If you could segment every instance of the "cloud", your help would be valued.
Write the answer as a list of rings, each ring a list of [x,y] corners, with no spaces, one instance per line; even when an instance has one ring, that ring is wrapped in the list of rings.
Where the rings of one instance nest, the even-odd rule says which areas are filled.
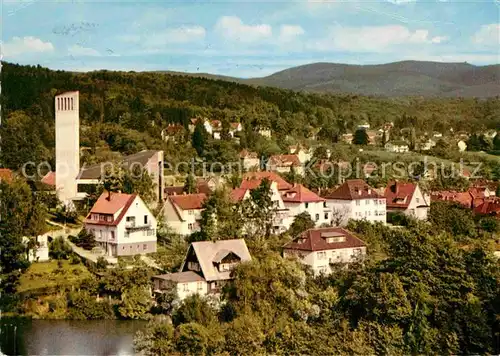
[[[11,57],[23,54],[29,53],[33,53],[50,52],[54,51],[54,47],[52,43],[48,42],[44,42],[40,39],[32,36],[27,36],[22,38],[20,37],[14,37],[9,41],[2,45],[2,51],[5,57]]]
[[[266,24],[248,25],[244,24],[240,18],[235,16],[224,16],[219,18],[215,26],[215,31],[224,38],[231,41],[236,41],[248,43],[255,42],[272,37],[272,28],[270,25]]]
[[[152,50],[161,51],[163,47],[173,44],[185,44],[202,40],[205,38],[206,34],[205,28],[200,26],[183,26],[176,28],[168,28],[161,30],[153,31],[140,34],[129,34],[118,36],[118,39],[122,42],[139,46]]]
[[[344,27],[338,26],[331,29],[330,34],[327,38],[321,39],[311,44],[312,49],[327,51],[334,50],[361,52],[366,52],[389,51],[391,47],[404,45],[437,44],[443,42],[448,39],[443,36],[429,37],[429,30],[419,29],[412,31],[406,27],[398,25],[389,25],[387,26]]]
[[[68,54],[75,57],[96,57],[101,55],[98,51],[92,48],[80,46],[81,45],[74,45],[68,48]]]
[[[481,27],[472,37],[472,41],[476,44],[483,45],[500,46],[500,23],[492,23],[494,24],[489,24],[481,26]]]
[[[416,2],[416,0],[387,0],[387,2],[397,5],[401,5],[411,3]]]
[[[282,25],[280,29],[280,31],[278,41],[282,43],[283,42],[289,42],[294,40],[298,37],[304,34],[305,32],[301,26],[295,25]]]

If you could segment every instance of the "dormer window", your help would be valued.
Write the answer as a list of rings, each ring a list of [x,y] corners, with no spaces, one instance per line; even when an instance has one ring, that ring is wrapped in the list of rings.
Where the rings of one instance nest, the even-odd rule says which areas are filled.
[[[306,239],[304,238],[299,238],[297,241],[298,244],[302,244],[305,243]]]

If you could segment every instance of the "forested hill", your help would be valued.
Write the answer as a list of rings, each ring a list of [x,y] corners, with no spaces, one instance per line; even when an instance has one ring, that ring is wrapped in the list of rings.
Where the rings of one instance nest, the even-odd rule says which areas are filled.
[[[500,65],[476,66],[465,63],[448,63],[413,61],[404,61],[379,65],[353,65],[329,63],[316,63],[295,67],[278,72],[266,77],[250,80],[249,82],[260,85],[267,85],[296,90],[336,93],[342,92],[369,95],[398,96],[398,97],[411,95],[449,97],[476,97],[480,98],[496,96],[500,94]]]
[[[169,123],[181,123],[187,126],[188,119],[198,116],[221,120],[223,124],[232,121],[241,121],[247,134],[256,126],[272,127],[275,144],[284,143],[286,135],[301,140],[322,128],[331,137],[355,128],[359,123],[368,121],[374,128],[392,120],[398,128],[407,127],[411,124],[419,132],[435,130],[442,131],[452,128],[472,132],[500,127],[500,100],[493,98],[486,100],[448,98],[381,98],[344,94],[311,94],[269,87],[258,87],[220,80],[213,80],[191,76],[146,72],[142,73],[101,71],[85,73],[74,73],[50,70],[39,66],[25,66],[3,63],[1,75],[2,85],[1,99],[2,107],[2,124],[11,122],[12,137],[16,139],[18,130],[26,130],[26,138],[34,147],[27,147],[25,142],[14,142],[9,146],[6,142],[7,133],[2,135],[3,145],[2,153],[4,165],[16,167],[16,160],[35,160],[29,155],[52,156],[54,144],[53,126],[54,122],[53,101],[56,94],[71,90],[80,90],[80,116],[82,124],[82,144],[89,145],[89,140],[100,140],[107,143],[111,149],[127,153],[132,153],[144,148],[152,148],[162,145],[159,131]],[[107,125],[105,132],[97,130],[83,130],[96,124]],[[20,149],[27,150],[27,157],[17,158]],[[88,137],[91,132],[102,132],[98,138]],[[244,139],[242,144],[253,148],[250,139]],[[12,156],[7,158],[7,145],[12,151]],[[41,149],[37,141],[41,141],[46,149]]]

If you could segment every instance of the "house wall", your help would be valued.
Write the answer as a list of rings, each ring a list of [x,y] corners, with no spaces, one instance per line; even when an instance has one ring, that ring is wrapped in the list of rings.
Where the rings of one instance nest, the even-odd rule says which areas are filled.
[[[331,210],[326,203],[326,208],[323,202],[319,202],[307,203],[307,208],[305,203],[291,203],[285,202],[285,207],[289,209],[289,214],[292,220],[298,215],[304,212],[307,212],[318,227],[324,224],[331,224]]]
[[[177,282],[176,287],[179,300],[182,300],[191,295],[195,294],[204,295],[208,294],[208,285],[206,281],[194,281],[196,282],[178,283]],[[153,278],[153,291],[158,291],[162,292],[166,291],[167,284],[168,282],[162,279],[158,278]]]
[[[165,221],[172,230],[176,233],[182,235],[189,235],[194,232],[199,231],[199,225],[198,220],[201,220],[201,215],[202,209],[197,209],[193,210],[185,211],[179,208],[177,208],[181,217],[181,220],[176,212],[172,202],[168,198],[163,209],[163,214]]]
[[[425,197],[419,187],[417,186],[410,202],[407,209],[402,212],[408,216],[412,216],[418,219],[423,220],[427,220],[430,202],[430,199]],[[426,205],[427,207],[416,208],[422,205]]]
[[[386,222],[386,201],[384,197],[380,199],[370,199],[348,200],[343,200],[327,199],[327,205],[332,211],[333,219],[339,211],[343,218],[340,225],[345,225],[349,219],[358,220],[366,220],[372,222]]]
[[[311,267],[315,275],[319,275],[321,273],[329,274],[332,272],[330,263],[350,263],[356,261],[356,253],[360,256],[366,256],[366,247],[359,247],[357,248],[353,248],[335,249],[320,251],[309,252],[304,251],[298,252],[304,255],[298,259],[303,263]],[[284,256],[287,257],[297,255],[297,250],[285,249],[284,252]]]
[[[258,158],[245,158],[241,161],[243,161],[243,167],[245,170],[249,170],[254,167],[259,167],[260,165],[260,159]]]

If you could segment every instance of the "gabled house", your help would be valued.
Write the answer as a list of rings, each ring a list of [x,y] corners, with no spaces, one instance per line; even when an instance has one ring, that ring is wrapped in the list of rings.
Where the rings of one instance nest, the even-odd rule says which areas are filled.
[[[333,265],[340,263],[348,264],[357,261],[362,260],[366,253],[366,244],[361,240],[345,229],[336,227],[327,227],[325,228],[319,228],[309,229],[283,247],[283,257],[288,258],[296,257],[302,263],[311,267],[315,275],[324,274],[331,274]]]
[[[289,214],[291,219],[300,214],[305,212],[309,214],[312,220],[315,222],[316,226],[320,226],[324,224],[330,224],[332,218],[331,213],[331,209],[328,207],[325,199],[320,197],[316,194],[300,184],[298,184],[286,191],[282,192],[282,199],[286,208],[289,210]]]
[[[386,143],[385,143],[384,147],[386,151],[396,153],[400,153],[409,152],[409,146],[406,142],[402,141],[393,140]]]
[[[272,134],[271,129],[267,127],[261,127],[257,129],[257,133],[262,136],[267,138],[271,138]]]
[[[200,230],[199,222],[203,208],[203,203],[206,199],[206,195],[202,193],[192,194],[174,195],[168,196],[162,209],[162,213],[165,221],[174,232],[181,235],[189,235]]]
[[[209,135],[213,135],[213,128],[211,122],[206,118],[194,118],[196,119],[191,119],[188,127],[191,133],[195,131],[194,130],[199,119],[200,120],[201,120],[205,129]]]
[[[426,151],[430,150],[434,147],[435,147],[437,143],[436,142],[435,140],[428,138],[430,139],[424,140],[421,141],[416,144],[416,149],[422,151]]]
[[[421,220],[425,220],[427,219],[430,206],[430,197],[423,194],[418,184],[414,183],[393,181],[387,185],[384,195],[386,199],[386,208],[388,212],[401,212],[406,215],[414,217]]]
[[[164,128],[161,132],[161,136],[162,140],[167,141],[171,141],[175,142],[182,136],[184,132],[184,128],[182,125],[178,124],[169,124],[165,130]]]
[[[287,230],[291,226],[292,220],[289,210],[284,203],[278,187],[278,182],[269,180],[271,181],[270,190],[271,199],[274,205],[275,213],[273,221],[272,220],[274,233],[281,233]],[[231,196],[233,200],[242,200],[250,197],[250,191],[257,188],[261,185],[263,178],[261,179],[243,179],[239,188],[232,191]]]
[[[378,193],[375,189],[371,187],[364,181],[360,179],[354,179],[350,180],[346,180],[340,187],[324,196],[326,198],[328,207],[332,210],[333,219],[335,224],[340,225],[346,224],[349,219],[360,220],[366,220],[372,222],[386,222],[386,198]]]
[[[260,166],[260,159],[257,153],[255,152],[251,152],[245,149],[240,152],[239,156],[244,170],[258,169]]]
[[[136,194],[129,194],[109,192],[103,192],[92,208],[84,221],[85,228],[94,235],[97,245],[101,247],[105,252],[107,256],[126,256],[156,252],[156,246],[157,238],[156,234],[157,224],[157,220],[140,197]]]
[[[304,164],[310,160],[312,156],[311,151],[310,149],[307,149],[299,145],[291,145],[293,146],[289,146],[289,154],[292,155],[297,155],[299,160],[301,164]]]
[[[234,137],[236,133],[241,132],[243,129],[243,127],[241,123],[237,122],[231,122],[230,124],[230,128],[229,132],[232,137]]]
[[[244,262],[251,261],[251,256],[245,243],[244,239],[235,239],[231,240],[205,241],[193,242],[189,247],[183,263],[179,271],[175,273],[153,276],[153,293],[161,293],[173,283],[177,291],[178,299],[183,300],[188,296],[193,294],[206,295],[219,295],[223,286],[233,278],[232,273],[235,267]]]
[[[265,171],[261,172],[248,172],[243,174],[243,181],[246,180],[253,180],[257,179],[258,180],[267,179],[273,182],[277,182],[277,189],[280,191],[291,189],[293,185],[289,183],[276,173],[274,172]]]
[[[270,156],[266,164],[266,169],[269,171],[274,171],[280,173],[290,173],[293,167],[296,174],[303,175],[304,171],[303,166],[300,160],[298,155],[274,155]]]
[[[474,212],[477,214],[486,215],[494,217],[500,219],[500,199],[496,198],[498,199],[489,199],[485,201],[481,204],[474,208]]]

